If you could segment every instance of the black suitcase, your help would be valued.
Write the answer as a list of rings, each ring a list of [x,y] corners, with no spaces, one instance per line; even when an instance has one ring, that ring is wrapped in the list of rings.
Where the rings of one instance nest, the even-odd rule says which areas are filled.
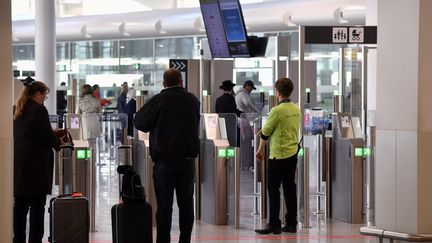
[[[79,193],[74,194],[61,195],[50,200],[49,210],[50,234],[48,241],[52,243],[89,243],[89,221],[88,200]]]
[[[152,243],[152,209],[150,205],[145,202],[140,203],[136,203],[128,204],[122,203],[114,205],[111,210],[112,222],[112,231],[113,243]]]

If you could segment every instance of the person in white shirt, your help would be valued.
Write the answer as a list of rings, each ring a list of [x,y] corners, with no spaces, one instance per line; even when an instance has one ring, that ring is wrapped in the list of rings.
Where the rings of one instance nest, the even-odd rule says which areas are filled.
[[[250,120],[251,116],[245,115],[241,115],[239,123],[240,129],[239,139],[240,143],[244,145],[241,151],[241,165],[242,169],[247,170],[253,173],[254,165],[254,150],[251,144],[254,137],[254,132],[250,125]],[[251,100],[250,95],[251,91],[256,89],[253,82],[251,80],[247,80],[242,87],[236,92],[235,99],[237,107],[242,113],[258,113],[260,112],[255,105]]]
[[[237,105],[237,107],[241,112],[246,113],[254,113],[252,112],[258,113],[260,112],[257,108],[252,101],[250,97],[250,92],[251,94],[252,90],[256,90],[256,88],[254,85],[253,81],[249,80],[248,80],[244,83],[243,87],[238,90],[235,96],[235,100]]]

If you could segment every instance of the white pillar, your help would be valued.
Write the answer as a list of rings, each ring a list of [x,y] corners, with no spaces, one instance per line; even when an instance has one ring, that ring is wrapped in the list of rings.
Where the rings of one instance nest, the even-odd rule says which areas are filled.
[[[12,55],[12,42],[11,19],[11,0],[2,0],[0,3],[0,47],[1,51],[0,66],[0,98],[1,96],[0,109],[1,113],[0,120],[0,201],[0,213],[1,217],[0,222],[0,242],[12,242],[12,221],[13,189],[13,145],[12,120],[13,92]]]
[[[36,6],[35,17],[35,49],[36,71],[36,79],[44,82],[47,84],[51,91],[49,95],[49,99],[44,102],[50,114],[56,114],[56,91],[55,93],[56,85],[55,79],[56,63],[56,33],[55,0],[39,0],[34,2]]]
[[[367,103],[368,109],[367,113],[368,121],[367,125],[372,126],[376,125],[375,121],[376,103],[376,97],[377,69],[376,70],[377,64],[377,49],[369,49],[368,57],[367,70]],[[377,16],[378,0],[367,0],[366,5],[367,9],[366,14],[366,25],[371,26],[378,26],[377,20]]]
[[[432,140],[432,84],[431,80],[432,74],[432,25],[432,0],[378,0],[378,24],[377,95],[376,172],[376,226],[381,229],[412,233],[432,233]]]

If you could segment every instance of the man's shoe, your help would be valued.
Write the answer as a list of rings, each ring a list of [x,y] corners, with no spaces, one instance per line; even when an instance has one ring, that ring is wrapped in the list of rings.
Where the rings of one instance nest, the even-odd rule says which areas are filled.
[[[297,226],[290,226],[286,225],[280,230],[284,232],[295,233],[297,232],[296,227]]]
[[[256,229],[255,232],[261,234],[267,234],[271,233],[276,234],[280,234],[281,232],[281,228],[279,227],[275,227],[269,224],[267,224],[264,229]]]

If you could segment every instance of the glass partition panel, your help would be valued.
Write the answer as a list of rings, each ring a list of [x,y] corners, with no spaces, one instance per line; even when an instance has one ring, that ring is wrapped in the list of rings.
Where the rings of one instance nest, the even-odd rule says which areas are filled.
[[[240,160],[241,169],[240,174],[240,223],[242,227],[254,229],[257,217],[262,213],[260,209],[261,189],[261,169],[260,164],[256,163],[255,154],[257,147],[257,140],[255,135],[261,128],[261,122],[260,115],[256,113],[242,113],[239,120]]]
[[[101,156],[109,160],[116,160],[116,146],[120,145],[125,144],[127,135],[128,121],[127,114],[121,113],[104,113],[103,115],[102,132],[100,144],[100,148]]]
[[[352,48],[344,48],[343,64],[344,66],[343,70],[344,74],[343,77],[345,78],[344,82],[343,97],[344,97],[343,104],[343,112],[348,112],[354,117],[362,117],[362,109],[361,105],[362,93],[362,57],[361,48],[357,47]]]
[[[219,116],[219,124],[221,139],[228,139],[230,147],[239,147],[239,143],[238,134],[239,136],[238,118],[236,114],[234,113],[220,113]]]

